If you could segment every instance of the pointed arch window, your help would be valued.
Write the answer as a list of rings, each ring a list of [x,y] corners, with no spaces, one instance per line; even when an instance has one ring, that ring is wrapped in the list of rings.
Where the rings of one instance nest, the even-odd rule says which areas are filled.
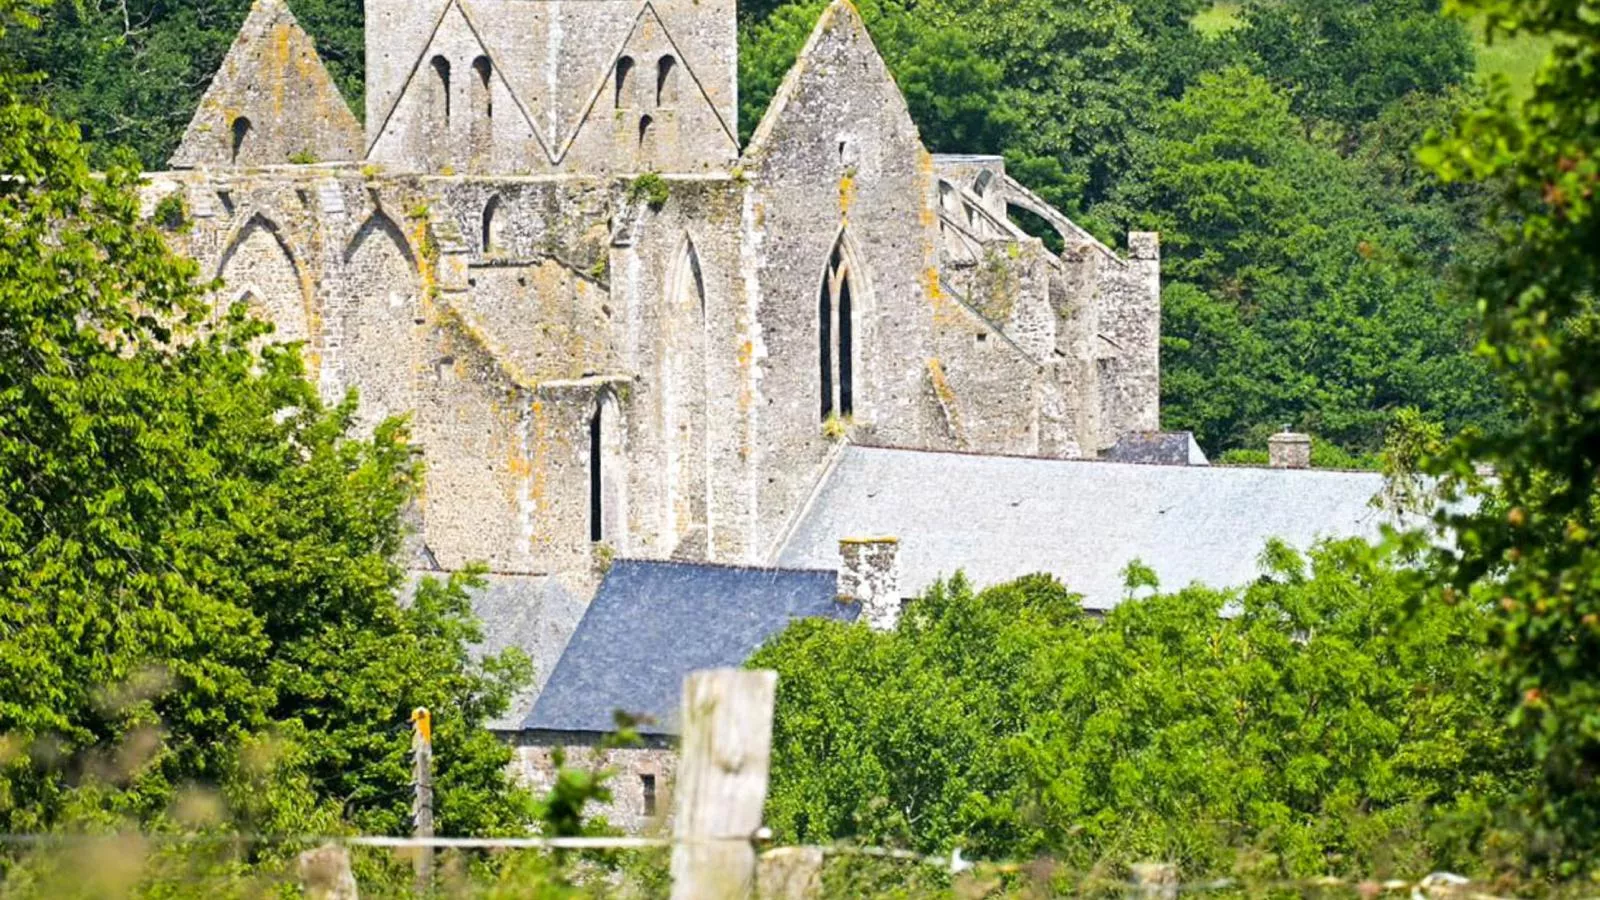
[[[443,55],[436,55],[431,59],[430,66],[434,74],[434,107],[438,121],[447,126],[451,118],[450,62]]]
[[[675,59],[671,54],[661,56],[658,61],[656,85],[656,103],[658,107],[675,105],[678,98],[678,67]]]
[[[485,254],[502,253],[505,249],[503,240],[504,218],[501,214],[501,198],[497,195],[489,200],[485,207],[482,217],[482,249]]]
[[[230,162],[236,164],[238,163],[252,127],[252,123],[247,117],[239,116],[234,119],[231,128],[231,139]]]
[[[618,59],[615,69],[614,88],[614,106],[618,109],[630,108],[632,104],[629,93],[630,83],[630,77],[635,64],[632,57],[624,55]]]
[[[845,248],[844,235],[840,234],[831,251],[819,291],[818,319],[819,323],[819,366],[821,419],[825,420],[834,415],[849,416],[853,413],[853,355],[852,276]]]

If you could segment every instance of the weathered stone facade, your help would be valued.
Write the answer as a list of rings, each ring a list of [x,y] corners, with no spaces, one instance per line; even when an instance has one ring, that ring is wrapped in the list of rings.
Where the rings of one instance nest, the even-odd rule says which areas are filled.
[[[672,807],[670,793],[677,765],[677,751],[664,739],[648,736],[644,746],[618,748],[601,746],[597,736],[566,732],[552,733],[525,731],[511,736],[516,752],[512,766],[514,775],[538,794],[543,795],[553,787],[558,769],[552,758],[557,748],[564,754],[566,767],[587,770],[606,770],[613,774],[607,784],[613,796],[609,802],[586,808],[587,812],[630,834],[656,830],[670,832]]]
[[[147,202],[180,193],[194,226],[173,241],[226,283],[218,303],[244,299],[277,324],[279,338],[304,341],[307,364],[329,398],[357,389],[364,423],[407,412],[429,465],[415,549],[430,568],[484,560],[497,572],[582,572],[596,553],[764,563],[845,435],[860,443],[1058,457],[1097,454],[1126,431],[1156,428],[1159,253],[1154,235],[1133,235],[1131,257],[1119,257],[1009,178],[999,158],[930,156],[855,11],[844,1],[827,10],[746,149],[736,146],[734,12],[731,2],[452,0],[431,4],[373,2],[368,11],[369,80],[365,161],[343,152],[350,122],[315,54],[281,0],[259,0],[168,171],[151,177]],[[1060,232],[1067,250],[1057,255],[1005,218],[1011,205],[1034,211]],[[253,130],[239,149],[212,138],[250,110]],[[327,163],[292,165],[289,158],[314,146]]]
[[[410,563],[418,569],[452,569],[479,559],[497,573],[554,574],[582,585],[613,555],[769,565],[843,442],[1060,458],[1098,455],[1126,432],[1155,430],[1158,410],[1159,250],[1155,234],[1132,234],[1127,258],[1113,252],[1008,176],[1000,157],[931,155],[923,146],[901,95],[849,0],[828,7],[746,148],[738,145],[734,0],[368,0],[364,136],[282,0],[258,0],[172,161],[173,170],[150,176],[145,206],[181,196],[192,227],[173,231],[172,242],[223,282],[218,306],[242,300],[276,324],[278,338],[302,342],[308,369],[330,400],[358,390],[364,427],[404,413],[427,462]],[[1058,255],[1006,217],[1012,207],[1028,210],[1058,232],[1066,249]],[[532,779],[547,768],[548,746],[527,746],[520,759]],[[618,817],[639,818],[630,793],[620,785]],[[665,766],[651,749],[625,767]]]

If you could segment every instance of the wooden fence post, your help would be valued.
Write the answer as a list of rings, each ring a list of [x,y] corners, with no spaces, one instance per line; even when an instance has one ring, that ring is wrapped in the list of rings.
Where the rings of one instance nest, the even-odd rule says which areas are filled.
[[[680,759],[675,787],[676,809],[671,866],[673,900],[747,900],[755,889],[756,854],[752,839],[761,823],[769,772],[776,672],[720,669],[691,672],[685,679],[682,698]]]
[[[431,714],[426,708],[418,707],[413,712],[410,720],[413,726],[413,781],[414,795],[413,810],[414,836],[422,839],[434,837],[433,790],[431,775]],[[413,861],[417,894],[424,895],[431,890],[434,849],[430,846],[416,848],[417,854]]]

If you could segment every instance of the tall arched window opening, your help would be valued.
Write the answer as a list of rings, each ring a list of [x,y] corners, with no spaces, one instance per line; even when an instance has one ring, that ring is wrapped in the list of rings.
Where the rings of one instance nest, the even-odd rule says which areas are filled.
[[[589,424],[589,535],[592,542],[606,542],[619,552],[627,550],[626,515],[626,462],[623,455],[623,419],[616,395],[607,387],[598,394]]]
[[[673,106],[677,101],[677,65],[674,57],[670,55],[663,55],[658,61],[658,68],[656,84],[656,106]]]
[[[710,551],[712,520],[709,503],[711,462],[707,440],[708,380],[705,277],[693,239],[685,233],[676,260],[666,276],[668,291],[662,317],[660,396],[666,465],[659,468],[664,521],[660,534],[676,559],[707,559]]]
[[[491,62],[487,56],[479,56],[474,61],[472,65],[475,76],[474,83],[475,97],[474,110],[485,120],[492,119],[493,110],[491,86],[492,66]]]
[[[482,246],[484,254],[491,254],[504,252],[503,238],[503,217],[501,213],[501,203],[499,195],[491,198],[485,207],[482,217]]]
[[[629,93],[631,73],[634,67],[634,60],[628,56],[622,56],[617,61],[615,70],[614,87],[614,106],[618,109],[628,108],[632,105]]]
[[[435,76],[435,96],[434,105],[438,119],[443,124],[447,126],[451,117],[450,64],[444,56],[434,56],[431,61],[431,67]]]
[[[830,255],[819,292],[819,363],[821,417],[825,420],[833,415],[848,416],[853,413],[853,336],[851,275],[844,249],[844,238],[841,234]]]
[[[230,160],[233,164],[238,162],[252,126],[248,117],[240,116],[234,119],[231,128],[231,153]]]
[[[604,411],[604,402],[597,404],[589,423],[589,506],[590,538],[591,542],[600,542],[605,538],[603,489],[604,483],[603,461],[604,457],[602,442],[604,431],[603,415]]]

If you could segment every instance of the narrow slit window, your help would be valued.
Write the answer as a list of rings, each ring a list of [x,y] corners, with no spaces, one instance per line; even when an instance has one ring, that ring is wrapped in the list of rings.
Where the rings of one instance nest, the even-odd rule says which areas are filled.
[[[634,60],[628,56],[621,56],[616,63],[614,85],[614,104],[617,109],[629,108],[631,104],[629,94],[629,82],[631,73],[634,67]]]
[[[603,474],[602,470],[603,452],[602,444],[603,426],[603,404],[596,407],[589,424],[589,495],[590,541],[598,543],[604,539],[603,516]]]
[[[658,68],[656,86],[656,106],[673,106],[677,101],[678,94],[677,77],[678,79],[676,59],[670,55],[663,55],[658,61]]]
[[[434,56],[431,61],[431,67],[435,76],[435,90],[437,95],[435,105],[440,121],[445,125],[449,124],[451,112],[450,75],[450,62],[442,56]]]
[[[251,121],[247,117],[239,116],[234,119],[231,128],[231,155],[229,160],[233,163],[238,163],[252,127]]]
[[[649,115],[645,115],[640,118],[638,133],[639,146],[642,148],[646,147],[647,142],[651,135],[651,130],[653,126],[653,118]]]
[[[657,808],[657,793],[656,776],[652,774],[640,774],[643,799],[643,811],[645,816],[652,816],[656,814]]]
[[[819,347],[821,418],[825,421],[835,412],[833,382],[832,341],[832,299],[829,278],[825,275],[819,292]]]

